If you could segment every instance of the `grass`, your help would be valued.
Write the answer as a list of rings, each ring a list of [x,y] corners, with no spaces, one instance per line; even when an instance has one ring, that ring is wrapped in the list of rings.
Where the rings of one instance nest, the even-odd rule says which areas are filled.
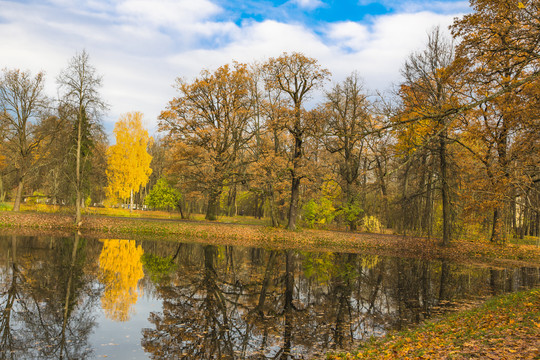
[[[129,209],[97,207],[86,207],[81,211],[83,215],[106,216],[114,217],[133,218],[165,219],[178,220],[182,220],[181,216],[179,212],[174,212],[154,210],[134,210],[130,212]],[[62,214],[66,215],[73,214],[75,210],[71,207],[57,205],[35,204],[26,204],[21,204],[21,212],[56,214]],[[219,216],[216,222],[221,223],[234,224],[257,225],[266,226],[270,224],[269,219],[260,219],[250,216]],[[189,220],[200,221],[205,221],[205,214],[189,214]],[[13,207],[13,203],[0,203],[0,211],[11,211]]]
[[[1,211],[0,216],[0,228],[29,235],[33,233],[62,232],[69,234],[76,230],[89,237],[102,238],[122,238],[139,239],[150,238],[158,240],[192,241],[224,245],[234,245],[280,249],[293,249],[311,251],[349,252],[434,259],[444,258],[456,262],[508,266],[518,265],[535,266],[540,262],[540,248],[529,245],[495,245],[485,241],[474,241],[456,240],[448,247],[439,246],[438,240],[385,234],[369,234],[307,229],[291,231],[266,226],[192,220],[188,221],[173,221],[156,218],[115,217],[105,216],[100,213],[85,216],[81,227],[75,228],[72,214],[33,212],[17,212]],[[130,211],[120,210],[119,215],[128,215]],[[133,211],[135,215],[148,213]],[[255,223],[260,219],[250,219]]]
[[[329,354],[326,359],[333,360],[368,359],[468,359],[472,358],[495,359],[540,359],[540,289],[534,289],[493,298],[477,308],[448,315],[438,320],[427,322],[415,329],[390,334],[380,339],[373,339],[363,344],[358,350],[346,353]]]
[[[13,207],[13,205],[8,203],[0,202],[0,211],[11,211]]]

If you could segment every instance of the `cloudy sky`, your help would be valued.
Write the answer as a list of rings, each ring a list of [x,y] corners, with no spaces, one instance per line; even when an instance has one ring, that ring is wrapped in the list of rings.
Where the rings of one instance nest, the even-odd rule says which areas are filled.
[[[56,77],[75,53],[85,49],[90,55],[91,62],[103,77],[104,83],[101,93],[111,108],[103,119],[107,132],[111,131],[120,114],[130,111],[142,111],[145,115],[145,123],[151,132],[155,132],[158,114],[175,94],[173,83],[177,77],[192,79],[203,69],[214,69],[233,60],[244,62],[262,61],[285,52],[300,52],[315,58],[332,72],[332,82],[338,82],[355,70],[362,76],[368,89],[384,91],[399,81],[399,70],[409,52],[423,48],[429,30],[438,25],[445,30],[455,18],[469,12],[468,1],[390,0],[243,0],[0,0],[0,67],[46,72],[48,96],[56,96]]]

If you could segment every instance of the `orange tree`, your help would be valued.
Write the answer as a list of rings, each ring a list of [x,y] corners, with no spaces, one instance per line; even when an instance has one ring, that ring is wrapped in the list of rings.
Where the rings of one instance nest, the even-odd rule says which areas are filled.
[[[216,220],[219,210],[219,198],[226,180],[230,183],[235,177],[242,161],[239,155],[252,136],[249,126],[252,119],[252,103],[250,95],[250,73],[246,65],[237,63],[231,65],[220,66],[214,73],[207,70],[202,71],[199,77],[191,83],[178,79],[177,86],[180,95],[169,102],[167,109],[160,114],[160,130],[168,132],[168,140],[172,145],[171,156],[175,170],[182,173],[184,181],[189,182],[192,188],[204,192],[208,197],[206,220]]]

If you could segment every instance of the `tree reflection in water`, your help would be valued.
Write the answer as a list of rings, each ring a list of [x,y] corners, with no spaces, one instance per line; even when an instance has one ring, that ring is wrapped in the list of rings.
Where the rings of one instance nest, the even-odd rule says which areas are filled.
[[[144,252],[141,246],[136,244],[134,240],[126,240],[104,239],[101,253],[99,258],[100,276],[100,281],[106,286],[101,298],[102,307],[107,317],[116,321],[125,321],[129,320],[132,309],[139,296],[138,283],[144,276],[141,258]]]
[[[391,329],[402,328],[479,296],[517,290],[522,286],[531,287],[540,285],[539,268],[495,269],[468,267],[444,261],[432,261],[356,254],[318,253],[151,241],[109,241],[86,240],[76,235],[70,238],[22,237],[0,237],[0,359],[86,359],[94,357],[95,337],[90,337],[102,308],[115,320],[126,320],[143,287],[149,298],[161,300],[162,307],[152,313],[142,332],[142,346],[149,356],[156,359],[292,359],[315,358],[332,349],[349,349],[363,340]],[[139,329],[137,322],[129,322],[125,328]],[[134,350],[132,341],[120,351]],[[107,321],[99,324],[107,331]],[[143,278],[142,261],[147,275]]]
[[[392,328],[400,328],[408,324],[418,322],[449,305],[451,300],[489,292],[489,271],[485,269],[468,269],[448,263],[423,260],[387,258],[371,255],[325,253],[321,254],[290,251],[269,251],[207,245],[201,246],[184,244],[181,250],[171,247],[163,256],[169,259],[175,254],[176,271],[155,286],[156,294],[163,300],[163,311],[150,313],[150,321],[154,327],[143,329],[142,346],[155,359],[302,359],[321,355],[332,349],[349,348],[373,335],[379,335]],[[534,269],[533,275],[538,283],[538,270]],[[526,273],[522,273],[522,279],[516,282],[525,282]],[[502,283],[495,278],[494,283]]]
[[[96,295],[90,284],[89,278],[84,276],[83,268],[86,260],[85,251],[86,242],[75,235],[74,238],[51,239],[48,245],[53,256],[45,258],[35,257],[17,242],[33,248],[43,248],[46,244],[34,238],[26,239],[13,237],[11,255],[15,267],[13,284],[17,283],[15,290],[17,302],[9,307],[9,313],[12,313],[17,324],[15,335],[11,334],[11,339],[17,338],[15,342],[10,344],[2,344],[2,359],[85,359],[92,358],[94,352],[88,342],[88,337],[95,325],[94,316]],[[2,322],[2,333],[9,330],[9,325]],[[8,294],[8,303],[12,299]]]

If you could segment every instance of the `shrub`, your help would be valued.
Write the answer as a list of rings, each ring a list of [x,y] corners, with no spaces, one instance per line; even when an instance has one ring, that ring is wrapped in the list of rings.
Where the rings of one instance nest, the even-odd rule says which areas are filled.
[[[382,227],[380,221],[374,216],[369,216],[365,215],[363,219],[363,226],[365,231],[371,233],[376,233],[380,232]]]
[[[335,209],[333,205],[331,200],[325,197],[322,197],[316,200],[312,199],[305,204],[303,208],[304,212],[304,220],[308,226],[312,227],[316,224],[320,225],[330,223],[334,219],[335,215]]]

